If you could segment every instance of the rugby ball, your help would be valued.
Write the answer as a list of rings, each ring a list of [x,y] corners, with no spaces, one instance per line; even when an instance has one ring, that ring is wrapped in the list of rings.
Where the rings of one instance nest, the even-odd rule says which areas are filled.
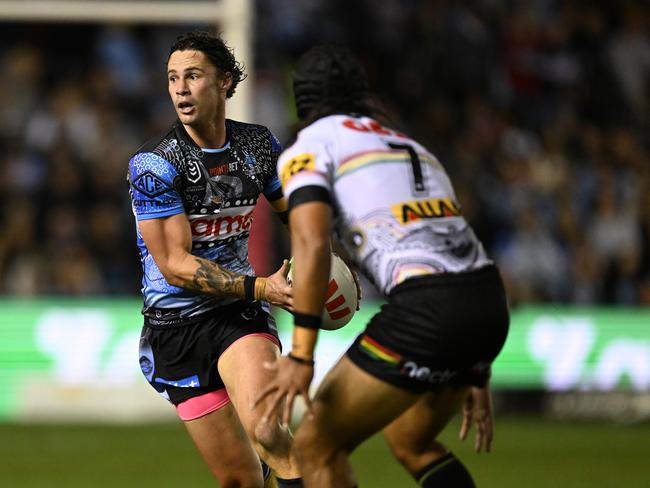
[[[354,276],[351,271],[342,259],[337,255],[332,252],[330,275],[324,309],[322,315],[322,323],[321,328],[327,330],[337,330],[348,324],[356,312],[359,302]],[[293,258],[290,259],[290,268],[287,277],[288,284],[292,287],[292,280]]]

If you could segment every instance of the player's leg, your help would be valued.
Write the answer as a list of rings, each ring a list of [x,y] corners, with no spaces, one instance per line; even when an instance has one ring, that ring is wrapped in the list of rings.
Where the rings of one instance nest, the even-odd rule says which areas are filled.
[[[306,484],[311,487],[326,487],[349,488],[355,486],[355,480],[347,457],[360,443],[392,421],[417,401],[419,395],[391,385],[378,379],[362,370],[347,358],[343,357],[324,379],[313,401],[314,415],[304,418],[297,432],[294,447]]]
[[[259,455],[274,471],[278,479],[279,486],[298,484],[300,475],[295,461],[291,454],[292,437],[289,431],[281,427],[279,421],[261,422],[264,407],[252,409],[250,405],[272,378],[272,372],[264,368],[263,364],[275,360],[279,354],[279,349],[270,336],[252,334],[237,339],[221,355],[218,362],[219,373],[225,384],[232,402],[246,431]]]
[[[231,404],[228,403],[217,410],[195,419],[184,422],[187,430],[209,468],[223,488],[238,487],[262,488],[264,483],[259,460],[244,429],[241,424],[235,410]]]
[[[468,472],[460,461],[440,443],[435,440],[448,423],[460,410],[469,391],[468,387],[455,387],[445,386],[433,393],[427,393],[420,400],[384,429],[384,434],[394,455],[423,487],[453,486],[459,488],[471,488],[475,486]]]

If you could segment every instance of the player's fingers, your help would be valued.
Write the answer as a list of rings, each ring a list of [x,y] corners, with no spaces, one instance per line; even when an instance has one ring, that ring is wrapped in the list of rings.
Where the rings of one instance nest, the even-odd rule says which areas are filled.
[[[469,415],[464,414],[459,435],[460,440],[465,440],[470,429],[471,425],[471,419],[467,416]]]
[[[275,390],[277,389],[277,387],[273,385],[271,385],[265,389],[250,403],[251,409],[255,409],[261,402]],[[270,363],[264,363],[265,365]]]
[[[301,393],[303,397],[307,414],[311,416],[313,416],[314,412],[313,408],[313,404],[309,396],[309,392],[307,390],[303,390]]]
[[[477,453],[480,453],[482,449],[486,447],[487,434],[486,425],[484,420],[480,420],[476,422],[476,442],[475,449]]]
[[[287,395],[286,401],[284,407],[284,411],[282,419],[282,424],[286,427],[288,427],[291,417],[295,395],[296,395],[294,391],[290,391]]]
[[[487,424],[486,429],[486,433],[485,446],[486,452],[491,452],[491,447],[493,440],[494,434],[493,425],[491,421],[488,421]]]
[[[483,440],[483,434],[479,426],[477,425],[475,437],[475,441],[474,448],[475,452],[480,453]]]
[[[278,390],[270,399],[269,404],[262,418],[262,422],[268,422],[270,418],[275,417],[281,402],[284,395]]]
[[[289,262],[287,259],[283,259],[283,262],[279,271],[280,271],[282,276],[286,279],[286,278],[288,275],[290,269]]]

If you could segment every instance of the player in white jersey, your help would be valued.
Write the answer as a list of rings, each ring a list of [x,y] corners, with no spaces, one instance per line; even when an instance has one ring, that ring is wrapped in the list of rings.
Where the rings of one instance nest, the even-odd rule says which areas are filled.
[[[461,437],[465,438],[472,422],[477,428],[475,449],[489,451],[493,435],[491,402],[488,383],[491,363],[499,353],[507,335],[509,316],[503,287],[498,271],[464,218],[448,176],[436,158],[419,143],[380,122],[370,96],[365,71],[347,49],[321,45],[307,52],[299,61],[294,76],[294,89],[301,128],[294,143],[279,157],[278,170],[289,205],[292,252],[294,259],[294,327],[292,351],[271,366],[277,373],[275,380],[257,399],[273,398],[265,414],[269,419],[285,398],[283,417],[287,423],[296,394],[304,396],[309,410],[297,433],[295,448],[306,487],[350,487],[356,484],[346,456],[361,442],[381,428],[394,454],[423,487],[475,487],[464,465],[434,439],[454,415],[464,409]],[[373,317],[367,327],[324,380],[311,403],[307,394],[313,375],[313,356],[328,280],[331,229],[359,268],[385,294],[388,303]]]

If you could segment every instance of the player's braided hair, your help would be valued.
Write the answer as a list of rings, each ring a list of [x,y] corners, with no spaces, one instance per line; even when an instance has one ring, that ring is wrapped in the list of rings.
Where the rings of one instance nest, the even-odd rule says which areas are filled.
[[[369,93],[367,74],[362,65],[346,47],[327,44],[313,47],[300,57],[296,65],[293,78],[293,88],[298,116],[303,126],[321,117],[332,114],[341,113],[351,113],[374,116],[378,109]]]
[[[176,51],[182,51],[193,50],[202,52],[215,67],[223,74],[230,73],[232,78],[232,83],[230,88],[225,95],[228,98],[232,97],[239,82],[245,79],[247,75],[244,70],[244,66],[235,59],[232,49],[228,47],[222,38],[205,31],[195,31],[180,35],[171,46],[169,56]]]

